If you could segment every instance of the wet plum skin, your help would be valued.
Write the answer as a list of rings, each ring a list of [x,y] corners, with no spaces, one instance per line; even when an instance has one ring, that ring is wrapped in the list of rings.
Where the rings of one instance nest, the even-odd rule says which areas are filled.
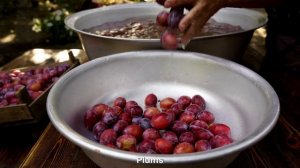
[[[144,105],[145,111],[136,101],[132,100],[126,102],[126,98],[120,97],[116,98],[111,107],[102,103],[96,104],[86,111],[84,117],[84,124],[93,134],[95,140],[102,144],[110,147],[133,152],[137,152],[153,154],[178,154],[205,151],[224,146],[232,143],[231,132],[230,127],[224,123],[216,123],[213,113],[204,108],[203,102],[206,102],[203,98],[196,95],[192,97],[181,95],[177,100],[171,97],[167,97],[159,100],[155,94],[151,93],[145,97]]]

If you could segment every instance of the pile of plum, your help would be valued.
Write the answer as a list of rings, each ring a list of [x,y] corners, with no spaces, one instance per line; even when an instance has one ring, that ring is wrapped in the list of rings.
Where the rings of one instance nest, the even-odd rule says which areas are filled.
[[[4,71],[0,73],[0,108],[8,105],[14,105],[19,104],[24,102],[18,98],[17,93],[21,88],[25,87],[31,99],[34,100],[40,95],[41,95],[46,88],[54,82],[69,68],[69,64],[60,64],[55,66],[43,67],[39,67],[28,70],[23,71],[19,70],[14,70],[10,72]]]
[[[214,115],[206,109],[206,103],[203,97],[199,95],[195,95],[191,97],[183,95],[176,100],[170,96],[159,100],[155,94],[151,93],[146,96],[144,103],[144,110],[136,101],[132,100],[127,101],[124,97],[119,97],[115,99],[112,106],[102,103],[95,104],[84,113],[84,124],[86,128],[93,132],[94,137],[100,144],[123,150],[143,153],[158,154],[178,154],[205,151],[220,147],[232,143],[230,127],[222,123],[216,123]]]

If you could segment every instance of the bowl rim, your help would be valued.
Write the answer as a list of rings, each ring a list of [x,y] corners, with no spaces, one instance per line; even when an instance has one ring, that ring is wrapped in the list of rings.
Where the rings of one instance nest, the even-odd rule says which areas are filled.
[[[220,157],[225,155],[239,152],[248,147],[256,143],[267,135],[275,125],[278,119],[280,106],[278,97],[275,91],[269,83],[255,72],[235,62],[222,58],[200,53],[180,51],[145,50],[147,51],[134,51],[115,54],[97,58],[79,66],[73,69],[59,79],[52,88],[48,96],[46,105],[47,107],[47,113],[51,122],[60,133],[69,140],[80,147],[85,150],[97,152],[99,154],[118,159],[134,162],[136,163],[137,159],[141,157],[159,159],[163,159],[165,163],[181,163],[201,161]],[[81,71],[106,62],[108,58],[112,61],[116,59],[138,58],[140,54],[145,55],[146,53],[150,57],[165,55],[173,57],[183,57],[186,59],[198,59],[212,62],[224,66],[224,61],[227,67],[243,75],[247,74],[251,79],[255,79],[255,84],[260,87],[271,100],[270,110],[273,114],[268,116],[267,122],[262,121],[261,126],[257,127],[262,129],[257,129],[248,136],[251,138],[246,138],[232,143],[221,148],[217,148],[209,151],[186,154],[175,155],[171,154],[147,154],[124,151],[118,149],[114,149],[100,144],[79,134],[74,130],[64,121],[59,117],[55,108],[52,104],[56,98],[55,98],[66,81],[78,75]]]
[[[141,2],[139,3],[119,4],[108,6],[104,6],[99,8],[89,9],[77,12],[70,15],[65,18],[64,21],[65,25],[74,31],[78,33],[90,36],[99,38],[100,37],[104,39],[110,39],[123,41],[128,41],[149,42],[158,42],[161,40],[159,39],[133,39],[127,38],[113,37],[98,35],[79,29],[75,26],[77,22],[80,18],[97,12],[101,12],[111,10],[125,9],[140,8],[156,8],[161,7],[160,5],[154,2]],[[204,35],[196,37],[192,39],[205,39],[221,37],[248,32],[254,31],[254,30],[264,26],[268,22],[268,18],[260,12],[253,9],[247,8],[246,8],[223,7],[220,11],[230,11],[238,13],[241,13],[245,15],[251,15],[259,17],[258,24],[250,29],[239,31],[222,34],[208,35]]]

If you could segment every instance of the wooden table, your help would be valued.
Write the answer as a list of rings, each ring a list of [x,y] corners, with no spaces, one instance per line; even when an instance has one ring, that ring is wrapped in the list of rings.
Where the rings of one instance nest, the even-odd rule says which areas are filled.
[[[21,166],[27,168],[31,167],[48,168],[67,167],[90,168],[97,167],[83,152],[80,148],[76,146],[68,140],[63,137],[53,126],[50,122],[49,124],[40,138],[31,150],[27,157]],[[297,150],[289,147],[285,140],[286,136],[285,132],[287,131],[284,125],[283,117],[272,132],[265,138],[260,142],[252,147],[243,151],[237,159],[231,164],[227,167],[232,168],[240,167],[247,168],[300,168],[300,157],[299,149]]]

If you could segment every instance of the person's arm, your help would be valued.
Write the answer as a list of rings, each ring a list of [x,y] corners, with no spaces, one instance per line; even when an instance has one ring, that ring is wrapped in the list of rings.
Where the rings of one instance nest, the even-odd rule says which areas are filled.
[[[181,43],[186,44],[195,36],[201,31],[201,29],[209,19],[212,16],[220,9],[224,7],[234,7],[257,8],[262,8],[270,6],[279,4],[282,0],[165,0],[164,6],[167,8],[178,6],[191,6],[190,11],[183,17],[178,26],[180,31],[184,33],[181,39]]]
[[[227,2],[226,6],[224,7],[235,7],[252,8],[265,8],[267,7],[279,5],[283,0],[226,0]]]

